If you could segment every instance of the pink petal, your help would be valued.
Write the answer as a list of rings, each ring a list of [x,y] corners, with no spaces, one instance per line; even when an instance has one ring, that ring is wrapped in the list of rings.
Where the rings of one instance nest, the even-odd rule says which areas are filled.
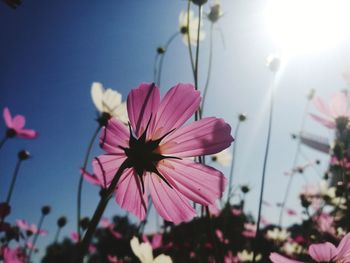
[[[195,112],[198,108],[201,100],[199,92],[195,90],[194,86],[190,84],[182,84],[180,83],[173,87],[168,91],[163,99],[160,103],[156,119],[155,129],[153,139],[159,138],[163,135],[175,128],[181,127]]]
[[[113,227],[111,223],[108,218],[104,217],[100,220],[100,224],[103,228],[107,228],[111,226]]]
[[[167,159],[159,163],[158,167],[159,171],[168,181],[174,188],[189,199],[197,203],[207,206],[215,203],[215,201],[221,197],[224,187],[221,187],[221,182],[224,186],[227,184],[227,180],[221,172],[211,167],[188,160]]]
[[[337,255],[336,259],[340,260],[350,256],[350,233],[348,233],[348,234],[344,236],[337,248]]]
[[[231,128],[224,120],[213,117],[208,117],[190,124],[177,130],[165,138],[163,144],[160,145],[159,149],[162,154],[167,155],[173,155],[177,157],[190,157],[211,154],[217,153],[226,148],[229,147],[233,139],[230,134]]]
[[[121,122],[115,118],[111,118],[108,123],[107,127],[103,127],[100,138],[100,145],[102,149],[109,153],[121,153],[125,152],[119,147],[128,147],[129,145],[129,140],[130,136],[128,128]]]
[[[318,110],[323,114],[328,117],[332,117],[332,115],[329,106],[325,103],[323,99],[318,96],[316,96],[312,101],[314,105],[317,109]]]
[[[11,115],[9,110],[6,106],[3,111],[3,116],[5,123],[8,128],[13,128],[13,124]]]
[[[16,129],[22,129],[25,125],[25,117],[22,115],[17,115],[13,118],[12,123],[13,121],[13,128]]]
[[[147,190],[145,186],[145,191],[142,195],[142,189],[140,180],[136,174],[133,169],[127,169],[123,174],[119,180],[116,190],[116,201],[120,207],[128,211],[136,216],[142,221],[145,217],[148,205]]]
[[[71,232],[70,236],[72,240],[72,241],[77,242],[79,240],[79,236],[77,232]]]
[[[162,216],[166,220],[177,224],[183,221],[187,221],[194,217],[196,213],[192,206],[189,204],[189,200],[175,189],[176,188],[171,188],[155,174],[147,174],[146,179],[152,199],[154,205],[160,216]]]
[[[332,259],[336,256],[337,252],[337,250],[335,246],[331,243],[327,242],[326,243],[314,244],[310,245],[309,249],[308,250],[309,255],[316,261],[319,262],[325,262],[332,261]]]
[[[336,118],[340,116],[347,116],[348,102],[347,96],[346,96],[344,92],[337,92],[331,99],[330,106],[330,110],[333,117],[334,118]]]
[[[48,233],[48,231],[46,230],[40,229],[42,230],[38,231],[38,234],[42,236],[46,236]]]
[[[25,230],[25,231],[29,229],[29,225],[25,220],[19,219],[17,221],[16,219],[16,224],[20,229]]]
[[[92,163],[94,174],[96,175],[97,179],[102,186],[106,188],[110,184],[119,168],[126,158],[126,154],[104,154],[106,155],[101,155],[97,157],[95,157]]]
[[[160,98],[159,89],[153,84],[142,83],[138,88],[132,89],[128,96],[127,101],[127,105],[128,115],[131,125],[136,136],[139,137],[142,133],[146,127],[151,117],[154,120],[158,109]],[[148,134],[152,134],[152,127],[154,124],[154,122],[150,124],[150,126]]]
[[[101,185],[101,183],[96,176],[93,175],[89,173],[85,170],[82,168],[81,167],[80,172],[85,180],[94,185],[102,186],[103,186],[103,184]]]
[[[310,114],[311,117],[315,120],[323,125],[328,128],[333,129],[335,128],[335,122],[332,120],[323,118],[313,114]]]
[[[162,235],[160,234],[155,234],[152,238],[152,242],[151,244],[153,249],[156,249],[162,246]]]
[[[20,130],[16,130],[17,136],[21,138],[30,139],[34,139],[38,137],[38,133],[36,131],[29,129],[18,129]]]
[[[283,256],[277,253],[271,253],[269,259],[270,257],[270,260],[274,263],[303,263],[303,262],[295,260],[290,259]]]

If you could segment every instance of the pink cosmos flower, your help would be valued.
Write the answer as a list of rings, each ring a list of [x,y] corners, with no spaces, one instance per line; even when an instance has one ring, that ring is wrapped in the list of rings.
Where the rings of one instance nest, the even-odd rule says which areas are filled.
[[[327,242],[318,244],[314,244],[309,247],[308,252],[310,256],[314,261],[319,262],[323,262],[346,263],[350,262],[350,233],[347,233],[341,241],[337,248],[331,243]],[[304,262],[289,259],[276,253],[271,253],[270,260],[274,263],[302,263]]]
[[[24,250],[20,247],[14,248],[16,249],[11,249],[8,247],[1,247],[4,263],[27,263],[28,261],[27,255],[25,254]]]
[[[200,95],[191,84],[179,84],[169,90],[161,101],[159,90],[154,84],[143,83],[129,93],[127,101],[127,108],[130,121],[129,129],[117,119],[110,119],[107,126],[102,132],[100,144],[107,154],[96,157],[93,162],[94,172],[98,178],[106,178],[106,186],[110,184],[121,165],[127,167],[119,179],[116,189],[116,202],[124,209],[132,213],[142,220],[145,218],[148,205],[148,194],[150,194],[154,205],[159,214],[166,220],[176,223],[189,220],[197,213],[190,203],[190,200],[205,206],[213,204],[223,194],[219,186],[223,180],[226,186],[226,179],[220,171],[205,165],[197,163],[188,158],[216,153],[230,146],[233,139],[230,134],[231,128],[224,120],[213,117],[203,119],[181,127],[196,111],[200,104]]]
[[[24,128],[26,120],[24,116],[22,115],[16,115],[13,119],[8,108],[6,106],[3,111],[3,115],[5,122],[6,125],[8,129],[7,133],[7,137],[14,137],[16,136],[21,138],[32,139],[36,138],[39,134],[35,131],[30,129],[26,129]]]
[[[345,120],[347,125],[350,115],[350,110],[347,95],[343,92],[337,92],[331,99],[328,106],[320,97],[315,97],[313,100],[314,106],[325,116],[323,117],[314,114],[310,114],[312,118],[319,122],[328,128],[334,129],[336,126],[336,121],[341,118]]]
[[[26,220],[19,219],[17,220],[16,221],[16,225],[21,229],[25,231],[28,231],[32,233],[33,234],[37,234],[42,236],[46,236],[48,233],[48,231],[41,229],[39,230],[35,224],[30,224],[25,221]]]

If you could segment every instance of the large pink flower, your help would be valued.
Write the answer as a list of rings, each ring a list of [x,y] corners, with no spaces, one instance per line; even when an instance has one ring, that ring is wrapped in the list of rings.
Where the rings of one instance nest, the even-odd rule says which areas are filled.
[[[170,89],[161,101],[159,90],[154,84],[143,83],[129,93],[127,101],[127,109],[130,122],[129,129],[122,123],[116,119],[112,118],[102,132],[100,144],[107,154],[96,157],[93,162],[94,172],[97,178],[109,185],[122,164],[127,167],[119,179],[116,189],[116,201],[124,209],[132,213],[142,220],[145,218],[148,205],[148,194],[150,194],[154,205],[159,214],[166,220],[177,223],[191,219],[195,214],[195,210],[190,203],[190,200],[206,206],[213,204],[222,194],[220,187],[220,182],[226,182],[224,175],[219,171],[208,166],[194,162],[189,157],[201,156],[216,153],[230,146],[233,139],[230,134],[231,128],[224,120],[212,117],[203,119],[181,127],[195,112],[199,108],[201,97],[191,84],[179,84]]]
[[[2,247],[2,251],[4,263],[27,263],[28,261],[27,255],[25,254],[24,250],[20,247],[18,247],[14,249],[12,249],[8,247]]]
[[[21,138],[32,139],[36,138],[38,134],[37,132],[31,129],[26,129],[24,128],[26,120],[24,116],[22,115],[16,115],[13,119],[10,112],[8,108],[6,106],[3,111],[3,115],[5,122],[6,125],[8,129],[7,134],[8,137],[14,137],[16,136]]]
[[[310,256],[314,261],[319,262],[327,262],[346,263],[350,262],[350,232],[344,236],[337,248],[331,243],[327,242],[318,244],[314,244],[309,247],[308,252]],[[276,253],[271,253],[270,260],[274,263],[302,263],[304,262],[289,259]]]
[[[334,129],[336,126],[336,121],[341,118],[348,122],[350,115],[350,109],[347,96],[344,92],[338,92],[333,95],[328,106],[320,97],[315,97],[313,100],[314,106],[325,116],[323,117],[314,114],[310,114],[312,118],[329,128]]]

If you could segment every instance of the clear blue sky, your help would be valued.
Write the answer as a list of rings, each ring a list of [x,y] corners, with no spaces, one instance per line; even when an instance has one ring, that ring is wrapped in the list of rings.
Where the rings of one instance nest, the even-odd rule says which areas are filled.
[[[165,42],[178,28],[178,13],[186,7],[186,1],[160,1],[125,0],[87,1],[71,1],[26,1],[15,11],[1,3],[0,8],[0,108],[8,106],[13,114],[20,113],[27,117],[27,127],[37,129],[41,136],[33,141],[16,139],[8,142],[0,151],[0,199],[4,199],[15,164],[17,151],[24,148],[32,152],[33,158],[23,163],[12,201],[13,211],[9,219],[24,218],[30,222],[38,222],[41,205],[50,204],[53,211],[44,226],[54,233],[57,218],[61,215],[67,215],[69,223],[65,233],[75,229],[76,192],[79,174],[88,142],[95,128],[96,113],[90,97],[90,86],[93,81],[98,81],[122,93],[125,99],[129,90],[143,81],[152,81],[153,65],[156,47]],[[242,125],[240,137],[236,139],[237,147],[235,184],[249,183],[254,191],[247,199],[247,210],[255,213],[257,205],[257,193],[259,188],[267,126],[265,97],[272,76],[265,66],[265,57],[277,49],[264,26],[264,8],[267,1],[223,0],[224,15],[219,24],[225,38],[225,48],[218,32],[215,30],[213,73],[208,97],[206,114],[225,118],[235,128],[237,113],[246,112],[249,120]],[[288,63],[280,79],[276,96],[272,143],[265,200],[280,201],[286,182],[283,172],[290,169],[296,143],[290,140],[289,134],[299,129],[308,90],[313,87],[321,96],[328,96],[338,90],[347,88],[340,75],[350,60],[347,40],[331,50],[294,56]],[[165,59],[162,92],[178,82],[193,82],[186,47],[178,37],[172,45]],[[85,184],[84,192],[83,215],[91,216],[98,199],[98,189]],[[205,81],[204,74],[207,67],[208,39],[201,46],[200,66],[201,84]],[[309,119],[306,126],[308,131],[331,137],[331,133]],[[325,167],[327,158],[312,151],[304,150],[310,158],[321,158]],[[106,214],[124,213],[112,201]],[[51,235],[38,242],[39,247],[54,239]],[[316,175],[310,170],[309,181],[315,181]],[[292,203],[297,204],[296,192],[291,195]],[[295,190],[304,183],[300,178],[296,182]],[[277,211],[269,211],[270,219],[277,215]],[[5,132],[5,126],[1,120],[0,131]],[[100,152],[97,144],[94,150],[95,155]],[[210,28],[205,20],[205,29]]]

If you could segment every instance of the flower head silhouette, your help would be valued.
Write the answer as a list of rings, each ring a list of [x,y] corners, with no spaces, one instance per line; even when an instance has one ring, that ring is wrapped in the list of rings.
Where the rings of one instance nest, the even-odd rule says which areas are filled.
[[[169,90],[161,102],[159,90],[154,84],[143,83],[128,94],[127,106],[130,123],[128,128],[113,117],[102,131],[100,145],[108,153],[97,157],[93,161],[93,169],[97,178],[104,178],[106,185],[110,185],[117,171],[122,165],[126,168],[120,178],[116,187],[116,201],[124,209],[132,213],[142,220],[145,218],[148,204],[148,194],[150,194],[154,205],[159,214],[166,220],[177,223],[191,219],[196,213],[189,200],[208,206],[212,204],[222,195],[221,183],[226,184],[226,179],[220,171],[205,165],[197,163],[188,158],[216,153],[228,147],[234,139],[230,136],[231,127],[221,119],[213,117],[203,119],[181,127],[195,112],[199,108],[201,97],[191,84],[179,84]]]

